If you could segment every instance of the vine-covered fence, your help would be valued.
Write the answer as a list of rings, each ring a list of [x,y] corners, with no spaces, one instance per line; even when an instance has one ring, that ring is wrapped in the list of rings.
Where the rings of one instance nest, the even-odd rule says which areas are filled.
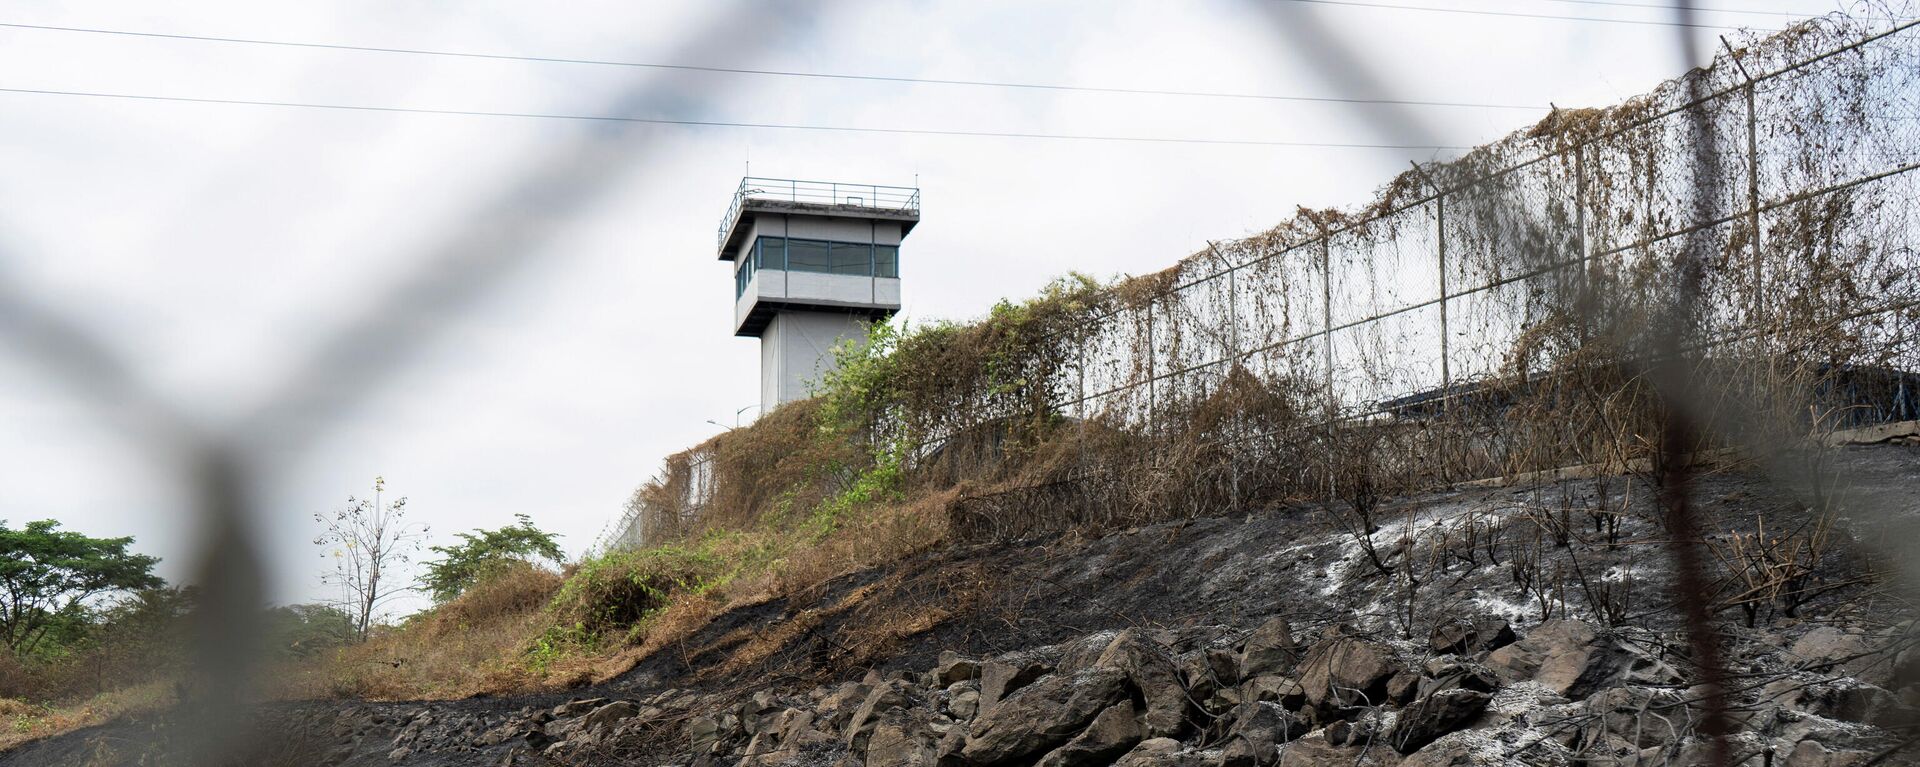
[[[1727,433],[1915,418],[1920,331],[1920,108],[1920,34],[1911,22],[1880,30],[1838,18],[1817,20],[1719,54],[1713,64],[1612,109],[1558,109],[1538,124],[1452,161],[1409,168],[1359,211],[1303,211],[1267,233],[1210,246],[1166,271],[1084,294],[1053,321],[998,331],[968,366],[949,358],[920,375],[896,374],[892,399],[874,404],[865,437],[876,445],[900,447],[926,482],[982,484],[951,503],[959,533],[999,537],[1072,524],[1135,521],[1318,493],[1368,493],[1581,463],[1628,463],[1646,447],[1650,335],[1675,331],[1663,318],[1681,285],[1690,285],[1689,364],[1705,395],[1696,418]],[[712,443],[676,456],[620,524],[611,545],[637,545],[663,526],[697,517],[731,479]]]

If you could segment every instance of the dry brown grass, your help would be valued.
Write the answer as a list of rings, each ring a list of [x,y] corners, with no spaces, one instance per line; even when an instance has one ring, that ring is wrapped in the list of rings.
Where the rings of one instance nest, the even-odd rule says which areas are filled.
[[[0,699],[0,751],[5,751],[27,742],[101,724],[125,715],[155,711],[172,703],[174,686],[169,681],[153,681],[140,685],[109,691],[70,705],[42,707],[11,699]]]
[[[553,683],[552,675],[535,673],[519,659],[530,640],[548,625],[544,607],[563,582],[561,575],[529,565],[510,568],[472,588],[458,598],[400,627],[382,632],[364,644],[342,649],[322,658],[294,663],[277,670],[274,692],[282,697],[309,698],[345,697],[375,699],[452,698],[525,689]]]

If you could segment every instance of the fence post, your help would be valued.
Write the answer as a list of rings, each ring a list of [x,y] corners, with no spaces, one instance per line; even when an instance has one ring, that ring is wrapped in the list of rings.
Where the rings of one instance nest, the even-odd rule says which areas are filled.
[[[1225,375],[1229,377],[1241,361],[1238,341],[1237,296],[1237,268],[1228,263],[1227,272],[1229,294],[1228,307],[1229,311],[1227,357],[1230,362]],[[1240,505],[1239,478],[1238,465],[1242,451],[1237,449],[1232,444],[1228,444],[1228,461],[1230,473],[1230,506],[1237,511]],[[1225,264],[1227,260],[1219,252],[1214,242],[1208,240],[1208,246],[1218,262]]]
[[[1450,377],[1446,241],[1445,232],[1445,204],[1447,192],[1415,162],[1410,162],[1413,168],[1435,191],[1435,206],[1439,323],[1440,337],[1439,341],[1441,384],[1441,406],[1443,410],[1450,406]]]
[[[1590,283],[1591,257],[1587,234],[1587,218],[1586,177],[1584,166],[1585,142],[1574,146],[1574,169],[1576,185],[1576,261],[1579,278],[1575,310],[1582,313],[1593,312],[1598,304],[1591,295]],[[1576,326],[1580,343],[1584,346],[1587,341],[1593,317],[1581,316]]]
[[[1765,313],[1763,283],[1764,279],[1762,237],[1758,188],[1758,166],[1756,84],[1728,40],[1722,35],[1721,40],[1729,57],[1745,80],[1743,88],[1746,112],[1746,134],[1748,199],[1752,265],[1752,313],[1750,319],[1757,343],[1763,335]]]
[[[1320,253],[1321,257],[1323,300],[1323,324],[1322,331],[1324,362],[1323,381],[1326,399],[1327,477],[1328,498],[1336,496],[1334,470],[1334,451],[1335,415],[1337,408],[1333,384],[1333,365],[1331,303],[1330,237],[1322,224]]]
[[[1146,417],[1147,430],[1150,435],[1154,432],[1157,410],[1157,352],[1154,341],[1154,300],[1150,296],[1146,305],[1146,353],[1148,366],[1146,370],[1149,393],[1149,405]]]

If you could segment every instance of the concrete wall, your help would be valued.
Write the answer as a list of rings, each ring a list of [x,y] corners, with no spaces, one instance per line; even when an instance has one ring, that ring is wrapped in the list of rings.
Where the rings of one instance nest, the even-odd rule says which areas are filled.
[[[744,247],[750,247],[754,239],[761,236],[783,236],[807,239],[831,240],[845,242],[871,242],[876,244],[899,245],[902,239],[900,222],[855,218],[834,218],[811,216],[757,215]]]
[[[780,404],[810,396],[809,384],[816,381],[833,368],[832,347],[843,338],[864,339],[865,323],[860,317],[848,314],[808,311],[787,311],[779,314],[772,320],[761,337],[761,413],[769,412]]]

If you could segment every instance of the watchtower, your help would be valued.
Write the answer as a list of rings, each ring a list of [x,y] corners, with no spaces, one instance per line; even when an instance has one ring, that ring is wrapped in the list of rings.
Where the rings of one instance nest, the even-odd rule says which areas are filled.
[[[744,177],[718,229],[718,257],[733,266],[736,296],[735,335],[761,339],[761,409],[764,414],[780,404],[809,396],[808,386],[834,367],[831,350],[841,339],[864,339],[866,324],[890,318],[900,307],[900,243],[919,220],[920,196],[917,188]]]

